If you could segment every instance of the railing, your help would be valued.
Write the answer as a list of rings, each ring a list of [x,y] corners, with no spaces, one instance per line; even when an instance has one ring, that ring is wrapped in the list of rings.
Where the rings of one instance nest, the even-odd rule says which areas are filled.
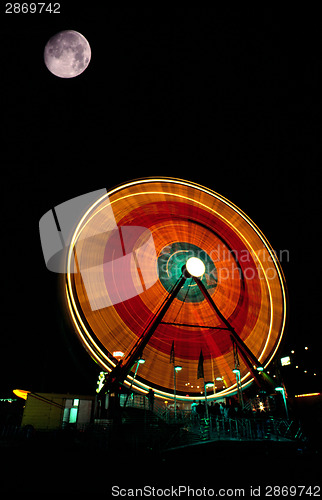
[[[222,415],[212,415],[207,419],[190,410],[177,409],[176,415],[173,408],[167,408],[162,400],[154,398],[152,405],[147,396],[136,394],[128,399],[122,398],[120,402],[123,409],[126,400],[126,408],[137,408],[144,411],[132,412],[122,412],[122,440],[127,439],[130,444],[139,448],[143,442],[154,443],[158,442],[157,446],[166,449],[177,446],[183,446],[207,441],[220,440],[270,440],[274,441],[287,440],[299,441],[304,439],[300,425],[296,421],[273,417],[263,412],[261,418],[251,415],[243,417],[237,416],[233,418]],[[101,445],[106,444],[111,445],[114,439],[117,445],[118,435],[112,419],[101,419],[92,423],[81,430],[87,431],[89,438]],[[0,427],[0,441],[24,440],[34,436],[32,428],[6,425]],[[166,423],[171,425],[163,425],[162,421]],[[133,445],[131,439],[136,440]]]
[[[265,439],[272,440],[283,440],[287,439],[292,440],[299,439],[303,436],[299,425],[294,421],[289,421],[278,418],[269,417],[265,418],[258,418],[254,417],[244,418],[232,418],[220,416],[212,417],[206,421],[206,419],[199,420],[200,431],[203,436],[207,435],[209,439],[226,439],[253,440],[261,440]],[[196,430],[196,423],[194,427]]]
[[[126,395],[121,395],[120,402],[121,407],[129,407],[143,409],[148,409],[149,407],[147,397],[143,395],[133,393],[128,396]]]
[[[144,395],[133,394],[127,397],[120,401],[121,407],[126,408],[136,408],[146,410],[151,410],[158,417],[166,421],[167,421],[167,408],[165,408],[164,403],[158,399],[154,397],[153,403],[149,402],[148,397]]]
[[[274,440],[287,439],[300,439],[303,437],[300,425],[296,422],[270,416],[269,415],[259,418],[255,416],[230,418],[230,417],[221,415],[217,416],[211,415],[208,420],[189,410],[185,410],[178,408],[175,415],[174,409],[165,407],[163,401],[155,398],[152,406],[149,402],[147,396],[135,394],[127,400],[126,406],[150,410],[157,416],[169,424],[181,424],[189,432],[204,439],[227,439],[251,440],[270,439]]]
[[[11,440],[17,438],[22,434],[22,430],[20,426],[14,425],[4,425],[0,427],[0,440]]]

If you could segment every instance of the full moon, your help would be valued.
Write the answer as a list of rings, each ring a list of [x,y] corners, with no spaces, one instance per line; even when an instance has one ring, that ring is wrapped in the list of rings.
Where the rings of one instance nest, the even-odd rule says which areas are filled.
[[[83,35],[73,30],[65,30],[67,31],[62,31],[50,38],[45,47],[44,54],[44,61],[49,71],[60,78],[71,78],[80,75],[87,67],[91,58],[91,51],[89,43]]]

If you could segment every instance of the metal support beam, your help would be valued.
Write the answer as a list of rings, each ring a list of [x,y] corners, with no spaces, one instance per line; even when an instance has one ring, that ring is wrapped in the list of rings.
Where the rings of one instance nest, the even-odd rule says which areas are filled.
[[[237,346],[232,336],[231,337],[233,347],[234,361],[234,367],[235,365],[234,371],[236,378],[238,397],[238,398],[241,409],[244,409],[243,396],[240,373],[240,366],[238,352]]]
[[[122,358],[119,362],[107,377],[105,384],[101,392],[104,393],[108,390],[123,382],[126,377],[130,372],[137,359],[141,357],[144,349],[154,333],[171,304],[184,284],[188,276],[187,277],[184,272],[183,274],[161,306],[156,314],[152,319],[143,332],[124,360]]]
[[[234,346],[238,347],[241,356],[251,372],[258,385],[263,385],[263,379],[258,372],[258,368],[263,368],[256,357],[243,341],[229,322],[224,316],[219,309],[208,292],[201,280],[197,277],[191,275],[183,265],[182,276],[178,280],[171,291],[162,304],[132,348],[125,358],[120,360],[116,366],[112,370],[107,377],[104,386],[101,391],[102,397],[108,390],[113,391],[117,391],[117,386],[122,383],[131,370],[138,358],[142,356],[144,348],[145,348],[171,304],[188,278],[193,278],[203,295],[225,326],[224,328],[230,332],[231,338]],[[185,326],[195,326],[186,324]]]
[[[205,325],[191,324],[185,323],[171,322],[161,321],[162,324],[165,324],[177,326],[181,326],[198,329],[198,330],[203,329],[207,329],[224,330],[228,330],[228,328],[220,326],[213,326]]]
[[[254,378],[259,385],[262,385],[263,381],[257,369],[262,368],[261,364],[252,352],[239,336],[235,330],[229,322],[224,316],[219,309],[208,292],[206,288],[202,282],[198,277],[193,276],[193,278],[203,295],[213,309],[229,331],[233,340],[234,340],[245,363],[250,370]]]

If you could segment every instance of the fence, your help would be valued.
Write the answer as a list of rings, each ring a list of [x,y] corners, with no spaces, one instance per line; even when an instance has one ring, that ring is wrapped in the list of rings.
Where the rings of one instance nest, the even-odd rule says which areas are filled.
[[[154,414],[169,424],[175,423],[180,424],[191,434],[202,439],[224,439],[257,440],[265,439],[278,440],[287,439],[294,440],[303,438],[302,431],[299,423],[295,421],[278,418],[263,414],[260,418],[253,416],[231,418],[227,416],[217,416],[211,415],[208,421],[204,418],[200,418],[198,414],[194,413],[190,410],[178,409],[175,414],[174,409],[165,407],[164,402],[154,398],[153,409],[146,396],[142,395],[135,395],[132,397],[128,398],[126,406],[131,407],[140,408],[146,410],[153,410]]]
[[[216,416],[209,419],[202,419],[197,422],[191,424],[190,428],[192,432],[199,432],[203,439],[226,439],[249,440],[261,440],[265,439],[270,440],[298,440],[303,438],[300,425],[294,421],[288,421],[284,419],[268,416],[264,418],[249,417],[245,418],[231,418],[220,416]],[[199,423],[199,431],[197,430]]]
[[[194,443],[202,441],[223,440],[272,440],[276,441],[283,440],[305,440],[302,430],[298,422],[270,416],[264,413],[260,418],[252,415],[243,417],[230,417],[222,415],[212,415],[207,419],[189,410],[177,409],[176,415],[173,408],[166,407],[163,401],[155,398],[152,404],[145,395],[136,395],[120,401],[124,411],[122,415],[122,436],[128,428],[130,437],[138,441],[141,432],[140,442],[146,440],[175,441],[184,444]],[[81,429],[95,438],[97,433],[97,441],[112,442],[115,431],[112,420],[100,420]],[[5,442],[11,442],[17,440],[29,440],[34,434],[33,429],[29,426],[22,427],[11,425],[0,426],[0,441]],[[136,408],[142,410],[137,412],[126,412],[126,408]]]

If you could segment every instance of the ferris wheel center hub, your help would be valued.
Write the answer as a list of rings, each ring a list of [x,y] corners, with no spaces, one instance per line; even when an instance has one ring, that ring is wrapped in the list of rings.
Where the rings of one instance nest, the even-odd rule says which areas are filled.
[[[190,275],[196,277],[201,277],[205,272],[205,265],[202,260],[196,257],[190,257],[187,261],[185,266]]]

